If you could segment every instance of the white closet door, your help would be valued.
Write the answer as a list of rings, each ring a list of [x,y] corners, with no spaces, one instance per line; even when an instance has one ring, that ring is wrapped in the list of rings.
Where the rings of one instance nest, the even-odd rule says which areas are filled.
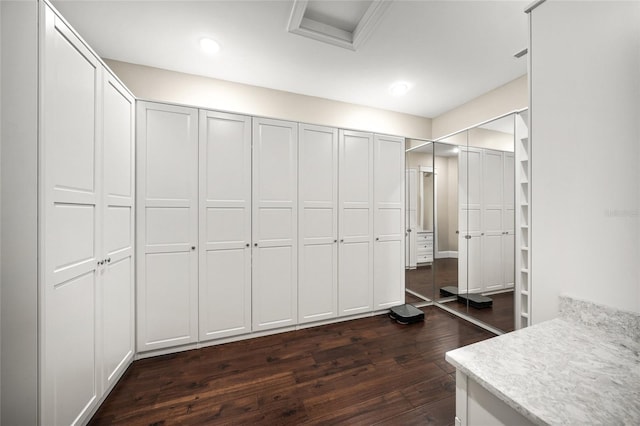
[[[114,384],[127,367],[134,354],[134,234],[134,154],[135,150],[134,135],[135,100],[110,73],[104,71],[103,86],[103,206],[104,218],[102,231],[105,263],[105,269],[100,280],[102,307],[102,364],[101,379],[103,393]]]
[[[252,265],[252,322],[254,331],[293,325],[297,323],[297,149],[298,138],[296,123],[266,119],[253,118],[253,195],[252,237],[253,242]]]
[[[42,173],[40,177],[41,195],[40,238],[43,267],[40,273],[43,314],[40,319],[41,350],[41,419],[48,424],[72,424],[93,408],[99,391],[96,381],[96,366],[98,362],[96,328],[96,287],[98,279],[101,241],[97,226],[100,222],[100,145],[96,127],[99,106],[97,90],[101,83],[101,66],[98,61],[64,23],[47,7],[42,5],[44,40],[42,47],[42,92],[40,166]]]
[[[336,129],[300,124],[299,131],[299,271],[298,297],[299,322],[308,322],[337,317],[338,302],[337,290],[337,245],[338,223],[337,218],[338,186],[338,135]]]
[[[195,109],[143,102],[139,102],[137,122],[138,184],[137,188],[138,208],[137,221],[138,243],[137,268],[138,288],[137,299],[138,315],[137,350],[142,351],[164,348],[197,341],[198,325],[198,286],[196,245],[198,236],[198,211],[197,207],[198,187],[198,115]]]
[[[406,190],[405,195],[407,207],[405,222],[406,231],[405,256],[405,268],[414,269],[417,267],[417,253],[416,238],[418,229],[417,222],[417,179],[418,173],[417,169],[410,168],[405,170],[405,184]]]
[[[374,309],[383,309],[404,303],[405,280],[404,261],[404,167],[405,158],[404,138],[379,135],[375,135],[374,140],[374,234],[375,238],[374,249]]]
[[[480,292],[482,288],[481,238],[482,228],[481,198],[482,166],[482,149],[461,147],[459,154],[458,180],[459,184],[459,217],[458,221],[459,233],[459,272],[458,276],[459,292]]]
[[[503,152],[485,149],[482,154],[482,222],[483,226],[482,245],[482,291],[489,291],[504,288],[503,248],[504,206],[503,195],[504,189]]]
[[[373,134],[339,130],[339,237],[338,284],[339,315],[349,315],[372,311],[373,307],[373,154]]]
[[[504,176],[503,227],[503,260],[504,280],[506,288],[513,288],[515,281],[515,161],[514,154],[506,152],[503,154],[504,162]]]
[[[201,341],[251,332],[251,117],[200,110],[199,201],[200,205],[199,232],[200,245],[199,256],[199,335]]]

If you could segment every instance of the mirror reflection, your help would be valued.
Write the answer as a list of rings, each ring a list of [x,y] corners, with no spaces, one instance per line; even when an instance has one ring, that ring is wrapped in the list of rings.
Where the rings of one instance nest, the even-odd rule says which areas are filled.
[[[434,202],[435,176],[433,164],[433,143],[428,141],[414,141],[414,147],[408,150],[406,156],[406,246],[406,273],[405,284],[409,304],[412,297],[418,301],[431,301],[434,293],[433,274],[434,248]]]
[[[406,286],[408,295],[423,301],[432,300],[445,308],[471,317],[496,329],[507,332],[514,330],[515,234],[515,165],[514,150],[516,114],[509,115],[457,133],[434,142],[413,143],[407,151],[406,164],[407,235]]]

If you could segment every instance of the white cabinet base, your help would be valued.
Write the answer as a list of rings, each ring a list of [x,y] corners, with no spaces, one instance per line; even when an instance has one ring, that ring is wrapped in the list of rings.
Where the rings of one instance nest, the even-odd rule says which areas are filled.
[[[501,400],[489,391],[460,371],[456,371],[456,413],[455,422],[456,426],[493,425],[515,425],[526,426],[535,424]]]

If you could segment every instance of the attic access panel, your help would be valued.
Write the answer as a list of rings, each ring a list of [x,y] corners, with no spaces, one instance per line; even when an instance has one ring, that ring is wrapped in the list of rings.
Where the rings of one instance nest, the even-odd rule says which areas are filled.
[[[289,32],[354,51],[370,36],[390,4],[391,0],[380,0],[358,1],[351,0],[339,1],[296,0],[293,5],[288,27]]]

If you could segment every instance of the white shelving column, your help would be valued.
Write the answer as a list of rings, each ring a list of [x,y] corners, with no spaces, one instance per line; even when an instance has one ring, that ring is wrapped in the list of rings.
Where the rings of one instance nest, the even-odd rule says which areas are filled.
[[[530,179],[531,175],[530,158],[530,147],[528,133],[528,110],[516,115],[516,147],[515,151],[516,167],[516,204],[517,208],[516,215],[516,307],[516,329],[527,327],[531,322],[531,280],[530,267],[531,255],[530,251],[531,221],[531,211],[530,204],[531,190]]]

